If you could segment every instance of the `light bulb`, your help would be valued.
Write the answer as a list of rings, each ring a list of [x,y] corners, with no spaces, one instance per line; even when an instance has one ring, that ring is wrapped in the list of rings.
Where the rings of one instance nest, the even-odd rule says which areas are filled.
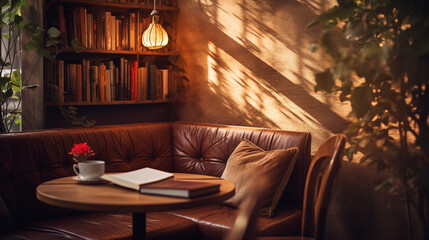
[[[152,22],[147,29],[143,32],[142,37],[142,44],[146,47],[150,49],[158,49],[163,47],[167,45],[168,43],[168,35],[167,33],[158,22],[158,16],[153,14],[152,18]]]

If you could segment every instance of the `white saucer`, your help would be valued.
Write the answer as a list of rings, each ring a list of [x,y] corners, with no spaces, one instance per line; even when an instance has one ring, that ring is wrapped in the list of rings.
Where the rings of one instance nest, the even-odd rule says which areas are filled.
[[[80,183],[85,184],[98,184],[103,183],[106,181],[101,178],[89,179],[84,179],[79,176],[75,176],[72,178]]]

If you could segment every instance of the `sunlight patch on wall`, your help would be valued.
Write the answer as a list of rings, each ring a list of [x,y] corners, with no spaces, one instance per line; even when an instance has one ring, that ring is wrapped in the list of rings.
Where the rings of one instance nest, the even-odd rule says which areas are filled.
[[[241,117],[248,119],[257,118],[256,114],[268,119],[272,123],[273,127],[288,129],[293,129],[305,131],[311,128],[321,129],[323,126],[313,117],[294,103],[280,92],[263,79],[258,77],[253,73],[254,69],[248,69],[226,52],[211,43],[209,44],[208,75],[208,81],[209,87],[217,96],[222,97],[224,101],[228,103],[229,108],[242,115]]]
[[[282,15],[275,14],[280,11],[264,1],[224,0],[208,0],[199,2],[201,7],[209,17],[209,21],[229,37],[270,66],[275,69],[289,80],[295,84],[299,84],[312,94],[314,83],[313,70],[302,66],[313,66],[315,61],[321,61],[317,59],[317,54],[311,53],[310,48],[311,40],[303,34],[307,20],[303,21],[298,21],[294,18],[284,18],[284,11],[289,12],[292,17],[297,8],[295,5],[293,10],[287,8],[290,4],[299,5],[297,6],[304,9],[303,3],[279,3],[276,7],[281,8]]]
[[[216,67],[216,62],[213,58],[214,54],[216,51],[216,49],[213,43],[211,42],[208,43],[209,54],[207,54],[207,65],[209,86],[210,90],[215,91],[216,91],[216,87],[219,85],[217,72],[215,71]]]

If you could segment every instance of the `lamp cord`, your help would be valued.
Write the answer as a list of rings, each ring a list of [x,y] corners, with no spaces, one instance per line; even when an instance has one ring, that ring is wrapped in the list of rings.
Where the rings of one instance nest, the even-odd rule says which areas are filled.
[[[158,11],[156,9],[156,0],[154,0],[154,8],[150,15],[154,15],[158,14]]]

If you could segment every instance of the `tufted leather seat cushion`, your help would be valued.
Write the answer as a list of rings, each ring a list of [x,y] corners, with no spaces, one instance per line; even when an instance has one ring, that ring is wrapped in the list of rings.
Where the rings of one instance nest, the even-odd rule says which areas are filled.
[[[231,228],[240,210],[223,205],[210,205],[196,208],[172,211],[171,214],[191,220],[197,223],[201,233],[206,240],[211,240],[222,239]],[[302,211],[296,208],[286,206],[277,211],[275,215],[271,218],[263,217],[259,217],[257,225],[258,229],[258,235],[263,236],[277,236],[281,235],[286,236],[300,235],[300,230]]]
[[[132,218],[131,214],[107,213],[91,213],[86,214],[33,223],[24,225],[22,229],[11,234],[0,238],[11,239],[29,239],[33,240],[60,239],[95,239],[99,240],[118,239],[132,239]],[[165,213],[149,213],[147,216],[147,239],[169,239],[173,240],[178,239],[200,239],[197,224],[192,221]]]

